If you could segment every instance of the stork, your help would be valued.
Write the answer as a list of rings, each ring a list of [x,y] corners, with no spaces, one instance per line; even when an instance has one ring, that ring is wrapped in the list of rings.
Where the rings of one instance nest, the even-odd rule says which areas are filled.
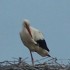
[[[47,46],[46,42],[43,35],[39,30],[35,28],[30,26],[30,24],[29,20],[25,19],[24,20],[22,26],[22,30],[20,32],[20,37],[23,43],[30,51],[30,53],[33,66],[34,64],[34,60],[32,54],[32,52],[36,52],[43,57],[47,56],[50,57],[49,53],[48,55],[49,50]]]

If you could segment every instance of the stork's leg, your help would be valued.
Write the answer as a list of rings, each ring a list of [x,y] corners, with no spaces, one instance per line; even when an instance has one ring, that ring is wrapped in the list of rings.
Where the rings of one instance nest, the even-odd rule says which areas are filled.
[[[30,52],[32,64],[34,67],[34,61],[31,50]]]

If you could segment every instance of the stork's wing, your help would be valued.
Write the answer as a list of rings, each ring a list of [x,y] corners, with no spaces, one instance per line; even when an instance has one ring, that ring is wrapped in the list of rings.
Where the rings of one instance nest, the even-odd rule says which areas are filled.
[[[31,32],[33,38],[36,43],[37,41],[37,43],[39,46],[40,47],[48,51],[49,53],[49,50],[47,46],[46,42],[42,33],[38,30],[32,27],[31,26],[31,30],[32,34]]]

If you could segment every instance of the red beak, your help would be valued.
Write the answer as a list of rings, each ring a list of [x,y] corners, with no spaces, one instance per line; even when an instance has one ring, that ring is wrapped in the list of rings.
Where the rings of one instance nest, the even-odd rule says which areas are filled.
[[[30,29],[28,25],[26,25],[26,27],[31,37],[32,37],[32,35]]]

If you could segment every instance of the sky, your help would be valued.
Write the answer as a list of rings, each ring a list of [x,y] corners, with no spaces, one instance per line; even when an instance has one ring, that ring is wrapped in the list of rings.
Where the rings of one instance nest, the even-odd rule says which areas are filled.
[[[22,26],[22,22],[24,19],[28,19],[30,21],[30,25],[38,29],[43,33],[47,44],[49,49],[50,49],[50,50],[49,54],[53,57],[57,57],[58,59],[62,58],[60,59],[69,59],[70,57],[70,0],[0,0],[0,61],[7,60],[12,60],[13,57],[18,58],[18,57],[22,57],[23,59],[27,57],[29,58],[28,61],[30,61],[30,55],[29,51],[23,44],[20,38],[19,33],[21,30]],[[36,53],[33,53],[33,56],[35,60],[38,59],[42,58],[41,56]]]

